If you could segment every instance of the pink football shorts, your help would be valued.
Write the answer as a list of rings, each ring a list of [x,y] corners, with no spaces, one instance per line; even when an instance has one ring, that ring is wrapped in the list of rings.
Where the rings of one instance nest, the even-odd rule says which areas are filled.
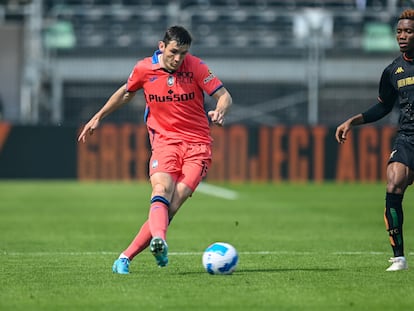
[[[152,146],[152,153],[149,164],[149,172],[150,176],[157,172],[169,173],[176,182],[182,182],[194,191],[198,185],[206,175],[212,160],[212,155],[211,144],[199,143],[187,143],[182,141],[173,143],[165,143],[158,141]]]

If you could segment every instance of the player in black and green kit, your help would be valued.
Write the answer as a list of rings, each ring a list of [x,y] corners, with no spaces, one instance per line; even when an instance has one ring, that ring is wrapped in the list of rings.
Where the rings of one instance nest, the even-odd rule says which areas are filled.
[[[399,127],[387,167],[387,180],[384,217],[386,228],[389,233],[390,240],[394,255],[389,261],[393,264],[385,271],[396,271],[408,269],[407,263],[404,253],[403,226],[403,215],[402,202],[406,188],[413,183],[414,173],[414,9],[407,9],[399,16],[396,32],[396,38],[402,54],[384,69],[380,80],[378,102],[366,111],[350,118],[337,127],[335,136],[339,143],[344,143],[348,132],[354,126],[374,122],[382,118],[390,112],[395,104],[399,105],[400,114],[399,119]]]

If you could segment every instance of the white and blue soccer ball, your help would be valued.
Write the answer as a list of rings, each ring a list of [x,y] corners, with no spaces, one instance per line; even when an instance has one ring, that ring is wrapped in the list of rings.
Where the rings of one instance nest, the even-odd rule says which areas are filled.
[[[207,247],[203,253],[202,262],[205,269],[209,274],[218,275],[225,275],[232,274],[236,268],[238,264],[238,253],[234,246],[228,243],[220,242],[215,242]]]

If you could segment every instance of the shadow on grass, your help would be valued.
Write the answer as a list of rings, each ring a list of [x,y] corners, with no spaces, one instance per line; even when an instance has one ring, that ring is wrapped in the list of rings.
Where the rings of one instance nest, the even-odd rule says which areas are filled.
[[[328,272],[339,271],[342,269],[332,268],[276,268],[268,269],[258,268],[256,269],[238,269],[233,273],[236,274],[259,273],[271,273],[296,272]],[[181,275],[189,275],[204,274],[207,272],[203,271],[188,271],[184,272],[179,272],[176,274]]]
[[[237,272],[242,273],[263,272],[267,273],[272,272],[296,272],[300,271],[307,272],[327,272],[338,271],[341,269],[333,268],[279,268],[265,269],[259,268],[257,269],[241,269],[237,270]]]

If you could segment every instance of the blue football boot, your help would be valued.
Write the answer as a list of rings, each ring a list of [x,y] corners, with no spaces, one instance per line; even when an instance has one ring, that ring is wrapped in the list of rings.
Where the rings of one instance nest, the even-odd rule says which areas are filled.
[[[129,274],[129,270],[130,260],[127,258],[118,258],[114,263],[112,269],[112,270],[114,273],[123,274]]]
[[[167,265],[168,263],[168,248],[167,244],[163,239],[158,237],[154,237],[151,241],[150,246],[150,250],[153,255],[155,258],[156,262],[159,267],[163,267]]]

